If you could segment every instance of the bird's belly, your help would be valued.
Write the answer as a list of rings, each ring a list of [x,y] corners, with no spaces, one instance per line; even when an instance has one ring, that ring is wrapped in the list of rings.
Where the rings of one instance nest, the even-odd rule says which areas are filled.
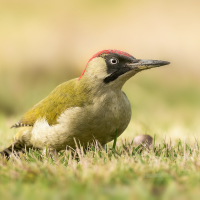
[[[70,146],[75,149],[75,144],[74,140],[76,140],[78,144],[80,143],[81,145],[86,146],[88,142],[93,142],[91,141],[98,140],[102,144],[106,144],[115,138],[115,135],[119,136],[125,130],[128,125],[130,121],[131,115],[131,108],[130,104],[127,99],[123,100],[122,104],[118,104],[117,100],[105,101],[100,105],[96,103],[83,108],[79,107],[75,107],[67,109],[66,111],[62,113],[58,120],[58,124],[53,126],[48,126],[48,124],[45,120],[36,122],[33,130],[33,134],[32,140],[36,146],[43,146],[38,148],[44,148],[44,146],[48,145],[58,150],[66,149],[66,146]]]

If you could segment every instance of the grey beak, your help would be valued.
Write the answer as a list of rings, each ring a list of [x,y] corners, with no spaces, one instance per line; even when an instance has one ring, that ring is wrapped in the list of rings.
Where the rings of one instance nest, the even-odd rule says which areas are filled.
[[[144,60],[140,59],[142,60],[135,60],[138,62],[134,63],[131,63],[127,65],[130,66],[134,69],[138,71],[139,71],[152,68],[158,67],[170,64],[170,62],[158,60]]]

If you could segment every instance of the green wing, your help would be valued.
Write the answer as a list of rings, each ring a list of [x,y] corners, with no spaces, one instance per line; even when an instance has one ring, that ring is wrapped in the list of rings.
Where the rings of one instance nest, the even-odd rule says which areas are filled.
[[[81,88],[79,82],[76,78],[66,82],[60,85],[51,92],[47,97],[37,104],[24,115],[21,119],[21,120],[11,127],[16,127],[14,128],[25,126],[33,126],[37,119],[45,117],[49,124],[49,125],[53,125],[57,123],[57,119],[61,114],[64,111],[68,108],[73,107],[82,107],[86,104],[88,103],[88,99],[85,97],[88,97],[86,88],[82,87]]]

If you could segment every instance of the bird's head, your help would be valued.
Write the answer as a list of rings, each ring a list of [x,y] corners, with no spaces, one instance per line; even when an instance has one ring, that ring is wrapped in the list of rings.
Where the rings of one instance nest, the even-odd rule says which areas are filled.
[[[137,73],[144,70],[153,68],[158,67],[169,64],[170,63],[166,61],[154,60],[149,60],[137,59],[130,55],[130,54],[117,50],[103,50],[94,55],[88,62],[81,76],[80,76],[78,80],[85,79],[89,79],[99,83],[99,82],[103,84],[110,85],[116,85],[120,87],[122,87],[125,82],[131,77],[135,75]]]

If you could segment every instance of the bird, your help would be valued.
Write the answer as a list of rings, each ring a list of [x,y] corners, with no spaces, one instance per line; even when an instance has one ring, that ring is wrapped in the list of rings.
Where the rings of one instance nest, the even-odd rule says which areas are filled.
[[[99,142],[104,148],[106,144],[122,134],[127,127],[131,119],[132,112],[130,103],[126,95],[122,90],[122,88],[126,81],[141,71],[170,64],[168,61],[137,59],[128,53],[118,50],[110,49],[100,51],[91,57],[87,63],[80,77],[70,80],[59,85],[45,98],[24,114],[20,120],[10,128],[21,128],[14,137],[9,146],[0,152],[4,156],[9,157],[12,152],[23,152],[27,149],[37,149],[45,152],[47,145],[50,152],[57,152],[64,150],[68,147],[76,149],[76,142],[84,147],[95,140]]]

